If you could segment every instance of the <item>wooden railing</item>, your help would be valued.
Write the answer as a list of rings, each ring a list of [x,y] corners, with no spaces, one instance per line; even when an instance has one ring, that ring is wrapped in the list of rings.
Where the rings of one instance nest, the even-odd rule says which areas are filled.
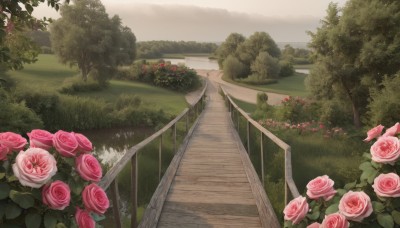
[[[284,150],[285,156],[285,206],[290,199],[289,192],[293,198],[299,196],[299,193],[292,176],[291,150],[291,147],[251,118],[247,113],[240,108],[238,106],[231,98],[221,86],[221,89],[228,106],[231,114],[232,121],[236,124],[238,133],[239,133],[240,119],[240,115],[243,116],[247,123],[246,131],[247,143],[247,151],[250,156],[251,151],[250,144],[250,136],[251,126],[260,132],[261,137],[260,138],[261,173],[262,183],[264,184],[265,177],[264,160],[264,152],[263,143],[264,137],[268,138],[283,150]]]
[[[186,118],[186,134],[190,133],[189,128],[189,120],[191,116],[198,116],[204,107],[205,93],[207,86],[207,82],[205,86],[197,100],[191,104],[189,108],[184,109],[179,115],[160,130],[128,150],[114,165],[105,175],[98,185],[105,190],[110,188],[110,194],[112,202],[113,214],[115,227],[120,228],[122,225],[121,220],[119,200],[119,195],[117,179],[118,175],[130,161],[131,165],[131,204],[132,208],[131,215],[131,227],[135,228],[138,226],[137,215],[137,211],[138,205],[137,201],[138,171],[138,154],[140,150],[150,143],[159,138],[159,181],[161,181],[161,165],[163,141],[163,135],[168,129],[173,129],[173,149],[175,153],[177,150],[177,136],[176,132],[177,124],[180,120]]]

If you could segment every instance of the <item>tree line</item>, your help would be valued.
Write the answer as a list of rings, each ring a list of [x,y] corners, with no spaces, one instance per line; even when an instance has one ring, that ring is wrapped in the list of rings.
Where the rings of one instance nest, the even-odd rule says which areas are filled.
[[[158,58],[162,58],[164,54],[187,53],[212,53],[218,48],[216,43],[205,42],[201,43],[202,42],[188,41],[166,41],[160,40],[162,41],[142,41],[137,43],[137,54],[138,58],[145,59]]]

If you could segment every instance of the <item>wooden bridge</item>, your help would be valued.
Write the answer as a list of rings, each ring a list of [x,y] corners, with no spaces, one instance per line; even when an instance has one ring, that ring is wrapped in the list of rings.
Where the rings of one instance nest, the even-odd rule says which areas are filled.
[[[182,113],[161,130],[129,150],[123,157],[105,176],[100,184],[105,189],[110,188],[110,194],[113,204],[113,212],[116,227],[122,227],[119,209],[120,209],[118,187],[116,176],[130,160],[132,167],[131,179],[132,187],[131,192],[132,206],[131,227],[137,227],[137,153],[144,146],[158,138],[160,142],[159,153],[161,162],[162,140],[163,134],[169,129],[173,128],[174,140],[174,148],[176,148],[176,123],[186,116],[186,124],[187,134],[171,163],[160,182],[141,220],[139,227],[266,227],[280,227],[280,224],[248,155],[250,150],[249,137],[250,127],[257,129],[261,132],[261,140],[266,136],[284,150],[285,156],[285,199],[283,203],[287,203],[289,197],[297,197],[299,194],[291,176],[290,147],[250,118],[245,112],[239,108],[223,90],[224,97],[219,94],[217,85],[208,83],[197,101],[189,109],[185,109]],[[241,115],[247,119],[247,151],[234,127],[233,118]],[[189,117],[191,113],[198,114],[202,112],[189,130]],[[262,179],[264,179],[263,155],[264,151],[261,145],[261,152]]]

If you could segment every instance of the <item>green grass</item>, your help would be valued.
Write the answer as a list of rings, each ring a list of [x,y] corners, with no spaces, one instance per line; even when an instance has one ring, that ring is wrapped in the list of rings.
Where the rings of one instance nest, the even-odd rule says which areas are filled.
[[[309,95],[309,94],[306,90],[304,83],[304,80],[306,76],[305,74],[297,73],[296,72],[294,76],[286,77],[279,79],[278,83],[266,85],[251,85],[243,83],[240,83],[231,79],[224,75],[222,78],[225,81],[241,86],[249,88],[266,92],[271,92],[275,93],[288,95],[293,96],[305,97]]]
[[[122,94],[135,94],[141,97],[146,106],[156,109],[161,108],[168,113],[175,115],[181,112],[187,105],[183,94],[152,86],[147,84],[134,82],[111,80],[109,88],[101,91],[80,93],[79,92],[78,96],[90,97],[96,99],[100,99],[108,101],[112,101]],[[50,91],[58,91],[61,87],[64,80],[69,77],[79,74],[78,70],[59,63],[55,55],[39,55],[38,60],[35,64],[25,65],[24,69],[20,71],[12,71],[8,73],[18,84],[18,86],[31,90],[41,91],[45,90]]]
[[[242,109],[246,112],[249,113],[254,113],[252,112],[256,111],[257,107],[255,104],[248,103],[244,101],[233,98],[231,99]]]

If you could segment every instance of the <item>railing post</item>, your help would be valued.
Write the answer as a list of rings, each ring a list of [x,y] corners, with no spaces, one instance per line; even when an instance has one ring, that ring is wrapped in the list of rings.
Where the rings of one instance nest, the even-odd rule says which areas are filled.
[[[176,128],[176,124],[175,122],[174,127],[173,132],[174,130],[173,134],[174,142],[173,140],[174,145],[173,143],[173,150],[175,154],[176,152],[176,143],[177,139],[176,141],[177,134],[176,130],[177,126]]]
[[[162,164],[162,148],[163,138],[163,134],[160,135],[159,148],[159,183],[161,180]]]
[[[113,211],[115,226],[116,228],[120,228],[122,227],[120,214],[119,195],[117,179],[113,179],[115,180],[111,183],[111,195],[113,207]]]
[[[137,163],[137,153],[135,153],[131,160],[131,199],[132,205],[131,222],[131,226],[132,228],[136,228],[137,226],[137,180],[137,168],[138,170]]]
[[[265,179],[264,172],[264,157],[263,142],[264,135],[262,131],[260,131],[261,135],[260,141],[260,145],[261,151],[260,150],[261,156],[261,167],[262,183],[263,187],[265,187],[265,181],[264,177]]]
[[[238,110],[237,111],[237,131],[240,136],[240,114]]]
[[[247,119],[247,149],[249,156],[250,154],[250,123]]]

